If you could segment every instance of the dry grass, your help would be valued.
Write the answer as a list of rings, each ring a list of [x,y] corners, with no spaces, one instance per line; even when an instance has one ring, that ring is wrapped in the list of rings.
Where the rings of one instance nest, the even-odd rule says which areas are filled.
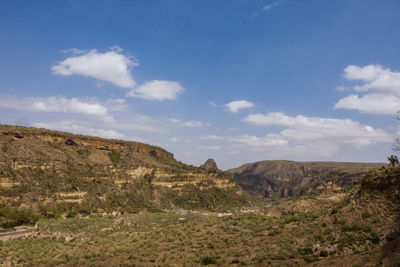
[[[322,266],[332,264],[346,264],[350,259],[361,264],[372,263],[378,264],[388,235],[396,223],[397,208],[387,203],[384,197],[367,197],[347,196],[339,201],[331,196],[323,196],[319,198],[305,198],[281,202],[268,207],[264,204],[250,212],[233,211],[231,216],[218,216],[218,213],[185,211],[156,213],[142,212],[136,214],[110,215],[94,215],[84,218],[51,219],[41,220],[37,229],[28,238],[11,240],[0,244],[0,264],[11,263],[25,265],[98,266],[109,265],[158,266],[190,266],[214,264],[221,265],[258,265],[287,266],[313,264]],[[313,206],[304,212],[293,207],[305,206],[306,201]],[[369,255],[375,255],[372,259]]]

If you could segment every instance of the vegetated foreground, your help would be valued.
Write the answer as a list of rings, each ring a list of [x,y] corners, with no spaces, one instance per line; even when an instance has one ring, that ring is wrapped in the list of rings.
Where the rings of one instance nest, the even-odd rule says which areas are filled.
[[[340,190],[325,190],[321,193],[313,190],[313,194],[281,199],[252,199],[234,183],[230,174],[215,170],[214,164],[209,164],[213,170],[185,165],[174,160],[171,154],[159,148],[138,143],[115,141],[28,128],[3,126],[0,138],[2,149],[0,153],[2,182],[0,188],[0,265],[52,266],[56,265],[65,266],[188,266],[207,265],[300,266],[304,265],[325,266],[400,266],[400,169],[399,165],[368,172],[359,183]]]
[[[49,219],[40,220],[35,228],[23,238],[9,240],[0,244],[0,263],[4,265],[50,265],[73,266],[125,265],[146,266],[191,266],[211,264],[225,265],[292,266],[310,264],[320,266],[398,266],[400,260],[399,203],[391,199],[390,192],[362,190],[346,194],[332,194],[315,197],[304,197],[294,200],[288,200],[267,206],[227,213],[218,213],[180,210],[173,212],[141,212],[137,214],[115,214],[93,215],[85,217]]]

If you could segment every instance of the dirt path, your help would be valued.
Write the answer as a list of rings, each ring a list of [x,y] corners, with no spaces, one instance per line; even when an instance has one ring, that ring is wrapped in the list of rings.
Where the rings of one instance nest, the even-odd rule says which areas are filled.
[[[17,226],[19,227],[15,227],[13,230],[5,232],[1,232],[0,235],[0,241],[2,241],[4,242],[10,239],[12,239],[25,236],[29,234],[33,231],[35,227],[31,226]]]

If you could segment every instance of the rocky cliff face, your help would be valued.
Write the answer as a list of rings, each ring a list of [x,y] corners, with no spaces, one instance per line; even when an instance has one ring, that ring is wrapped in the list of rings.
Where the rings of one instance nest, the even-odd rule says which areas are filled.
[[[212,159],[208,159],[205,163],[200,166],[200,167],[210,171],[220,171],[217,166],[216,162]]]
[[[236,180],[242,188],[258,196],[268,198],[282,198],[305,195],[315,195],[326,192],[338,193],[345,191],[354,185],[360,183],[362,177],[367,171],[381,167],[384,164],[354,163],[326,162],[302,162],[280,161],[262,161],[260,162],[246,164],[236,169],[229,170],[233,173]]]
[[[58,209],[65,206],[69,209],[72,204],[78,204],[91,210],[102,209],[126,209],[135,210],[145,208],[172,208],[176,206],[191,208],[217,208],[223,206],[227,203],[218,202],[218,196],[237,204],[242,201],[240,188],[236,185],[231,174],[222,172],[216,173],[211,173],[203,169],[181,163],[174,159],[172,154],[159,147],[140,143],[105,139],[39,129],[0,125],[0,199],[3,204],[18,207],[32,208],[37,210]]]

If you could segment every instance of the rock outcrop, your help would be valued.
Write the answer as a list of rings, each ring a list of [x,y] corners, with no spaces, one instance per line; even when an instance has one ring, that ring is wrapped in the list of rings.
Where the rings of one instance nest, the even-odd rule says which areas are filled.
[[[205,163],[200,166],[200,167],[210,171],[219,171],[219,170],[215,161],[213,160],[215,159],[208,159]]]

